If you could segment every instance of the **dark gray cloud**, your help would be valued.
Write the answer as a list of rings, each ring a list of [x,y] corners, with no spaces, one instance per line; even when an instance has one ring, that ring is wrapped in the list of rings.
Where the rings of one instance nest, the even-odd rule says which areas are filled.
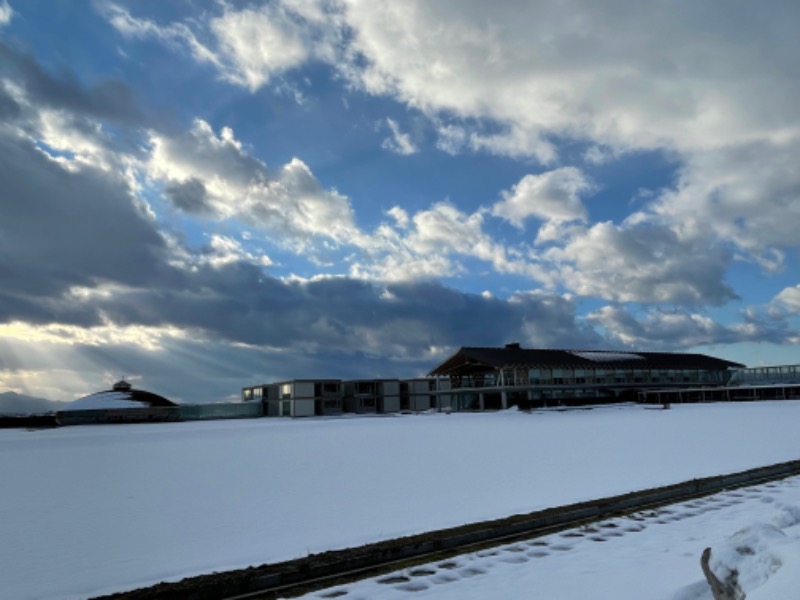
[[[694,346],[748,342],[765,342],[777,344],[792,344],[797,334],[784,315],[753,310],[744,311],[739,322],[732,325],[723,325],[704,315],[684,310],[653,309],[642,315],[632,314],[628,308],[621,306],[607,306],[587,316],[588,322],[603,328],[609,340],[620,347],[661,349],[668,351],[680,351]]]
[[[46,304],[56,309],[65,308],[54,300],[73,286],[93,286],[103,281],[131,285],[154,285],[176,275],[165,262],[166,244],[154,225],[135,206],[123,181],[91,168],[70,172],[44,154],[26,139],[0,135],[0,188],[3,192],[0,226],[0,270],[4,283],[0,292],[0,306],[8,310],[14,306],[20,311],[19,298],[31,301],[29,314],[0,313],[0,318],[36,318]]]
[[[198,178],[191,178],[183,182],[171,182],[166,185],[165,190],[165,194],[174,204],[178,208],[183,211],[191,214],[204,215],[211,215],[215,212],[207,191],[203,183]]]
[[[0,41],[0,78],[9,78],[24,88],[29,100],[37,106],[61,109],[75,114],[132,125],[143,123],[144,116],[130,87],[120,81],[104,81],[92,87],[85,87],[66,66],[62,67],[58,76],[54,76],[43,69],[33,56]]]
[[[21,114],[22,110],[19,104],[0,88],[0,120],[11,122],[17,119]]]
[[[465,294],[434,284],[408,285],[392,288],[389,300],[385,291],[354,280],[328,280],[303,284],[282,282],[269,278],[258,281],[248,265],[235,265],[215,274],[209,271],[195,281],[191,290],[151,289],[118,293],[102,301],[97,297],[86,302],[93,311],[104,311],[116,325],[169,324],[193,329],[192,338],[162,336],[158,341],[159,348],[142,348],[132,333],[129,343],[121,339],[100,345],[80,342],[69,345],[54,341],[13,341],[0,337],[0,365],[11,371],[76,373],[81,375],[50,384],[73,396],[103,389],[121,376],[133,377],[137,385],[184,402],[214,401],[237,394],[243,385],[301,377],[410,377],[424,375],[460,344],[493,346],[516,340],[531,346],[597,347],[597,335],[576,325],[573,303],[557,297],[524,297],[511,302]],[[48,396],[47,390],[27,389],[32,395]]]
[[[405,360],[429,354],[432,348],[455,347],[462,345],[495,345],[515,340],[532,345],[593,346],[603,342],[591,329],[576,324],[575,304],[557,296],[521,296],[510,301],[467,294],[433,283],[406,283],[381,287],[363,281],[344,278],[323,279],[308,282],[282,281],[267,276],[256,266],[238,261],[220,268],[203,267],[186,276],[184,289],[139,289],[119,292],[108,298],[99,296],[89,300],[91,305],[120,325],[174,326],[201,329],[211,338],[260,346],[318,352],[336,351],[345,354],[363,353]]]

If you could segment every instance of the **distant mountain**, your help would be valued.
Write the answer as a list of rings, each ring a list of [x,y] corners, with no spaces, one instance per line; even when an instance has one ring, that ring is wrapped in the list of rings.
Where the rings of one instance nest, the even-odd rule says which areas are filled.
[[[0,393],[0,415],[19,415],[34,414],[52,412],[63,408],[64,403],[24,395],[13,392]]]

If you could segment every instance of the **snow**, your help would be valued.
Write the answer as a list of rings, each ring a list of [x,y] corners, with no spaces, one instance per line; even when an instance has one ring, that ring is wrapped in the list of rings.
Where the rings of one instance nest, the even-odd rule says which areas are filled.
[[[62,411],[79,410],[108,409],[135,408],[149,407],[147,403],[133,400],[129,392],[108,391],[106,392],[101,392],[84,397],[65,405]]]
[[[712,547],[712,568],[721,579],[729,568],[737,568],[741,587],[748,600],[787,600],[797,598],[800,585],[800,528],[797,521],[783,516],[800,512],[800,476],[787,480],[719,494],[657,510],[652,510],[542,537],[414,567],[343,586],[318,591],[301,597],[305,600],[340,597],[350,600],[516,600],[520,598],[551,598],[561,600],[584,600],[591,598],[622,600],[714,600],[700,568],[700,557],[705,547]]]
[[[800,458],[799,401],[674,406],[670,411],[630,405],[589,410],[381,416],[350,418],[271,419],[81,427],[36,431],[0,430],[0,480],[4,484],[0,511],[0,575],[5,597],[16,599],[82,598],[202,573],[237,568],[568,503]],[[686,568],[679,576],[662,573],[672,590],[700,578],[699,554],[706,545],[715,546],[750,522],[745,516],[698,530],[696,544],[684,547]],[[659,557],[664,541],[659,535],[648,543],[661,550],[645,551],[638,536],[626,536],[618,552],[640,566]],[[605,575],[597,571],[595,580],[575,578],[593,591],[602,588]],[[585,570],[580,560],[569,561],[565,551],[563,559],[577,575]],[[790,546],[775,547],[783,561],[792,559]],[[554,582],[548,597],[580,597],[560,594]],[[634,598],[610,594],[592,593],[594,597]],[[620,541],[586,544],[608,548]],[[671,531],[671,527],[652,527],[650,532]],[[780,582],[781,569],[770,581]]]

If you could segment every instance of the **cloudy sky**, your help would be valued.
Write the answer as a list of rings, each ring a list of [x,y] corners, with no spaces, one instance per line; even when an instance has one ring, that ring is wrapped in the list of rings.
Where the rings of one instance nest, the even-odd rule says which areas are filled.
[[[0,388],[63,401],[105,388],[120,377],[180,401],[210,401],[237,395],[241,386],[294,377],[417,376],[463,345],[500,345],[514,340],[530,347],[700,351],[753,365],[800,363],[800,44],[800,6],[796,1],[544,0],[530,1],[427,0],[105,1],[0,0]]]

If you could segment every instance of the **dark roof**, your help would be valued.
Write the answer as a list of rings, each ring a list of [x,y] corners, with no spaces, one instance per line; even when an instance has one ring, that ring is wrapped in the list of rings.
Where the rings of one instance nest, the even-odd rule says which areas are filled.
[[[115,384],[112,389],[92,394],[69,403],[63,407],[61,411],[78,410],[110,409],[127,408],[126,404],[130,402],[130,408],[155,407],[174,407],[179,405],[164,397],[148,391],[135,389],[129,386],[126,390]]]
[[[144,390],[131,389],[129,392],[131,401],[148,403],[147,404],[152,407],[171,407],[178,406],[178,404],[160,395]]]
[[[113,391],[128,391],[132,390],[131,384],[124,380],[120,380],[113,385],[112,388]]]
[[[528,349],[522,348],[517,344],[511,344],[503,348],[464,347],[430,371],[429,375],[468,375],[472,373],[483,373],[497,369],[519,367],[526,368],[547,367],[585,367],[641,369],[681,369],[724,370],[730,368],[741,368],[745,365],[701,354],[686,353],[616,351],[600,350],[572,350]]]

